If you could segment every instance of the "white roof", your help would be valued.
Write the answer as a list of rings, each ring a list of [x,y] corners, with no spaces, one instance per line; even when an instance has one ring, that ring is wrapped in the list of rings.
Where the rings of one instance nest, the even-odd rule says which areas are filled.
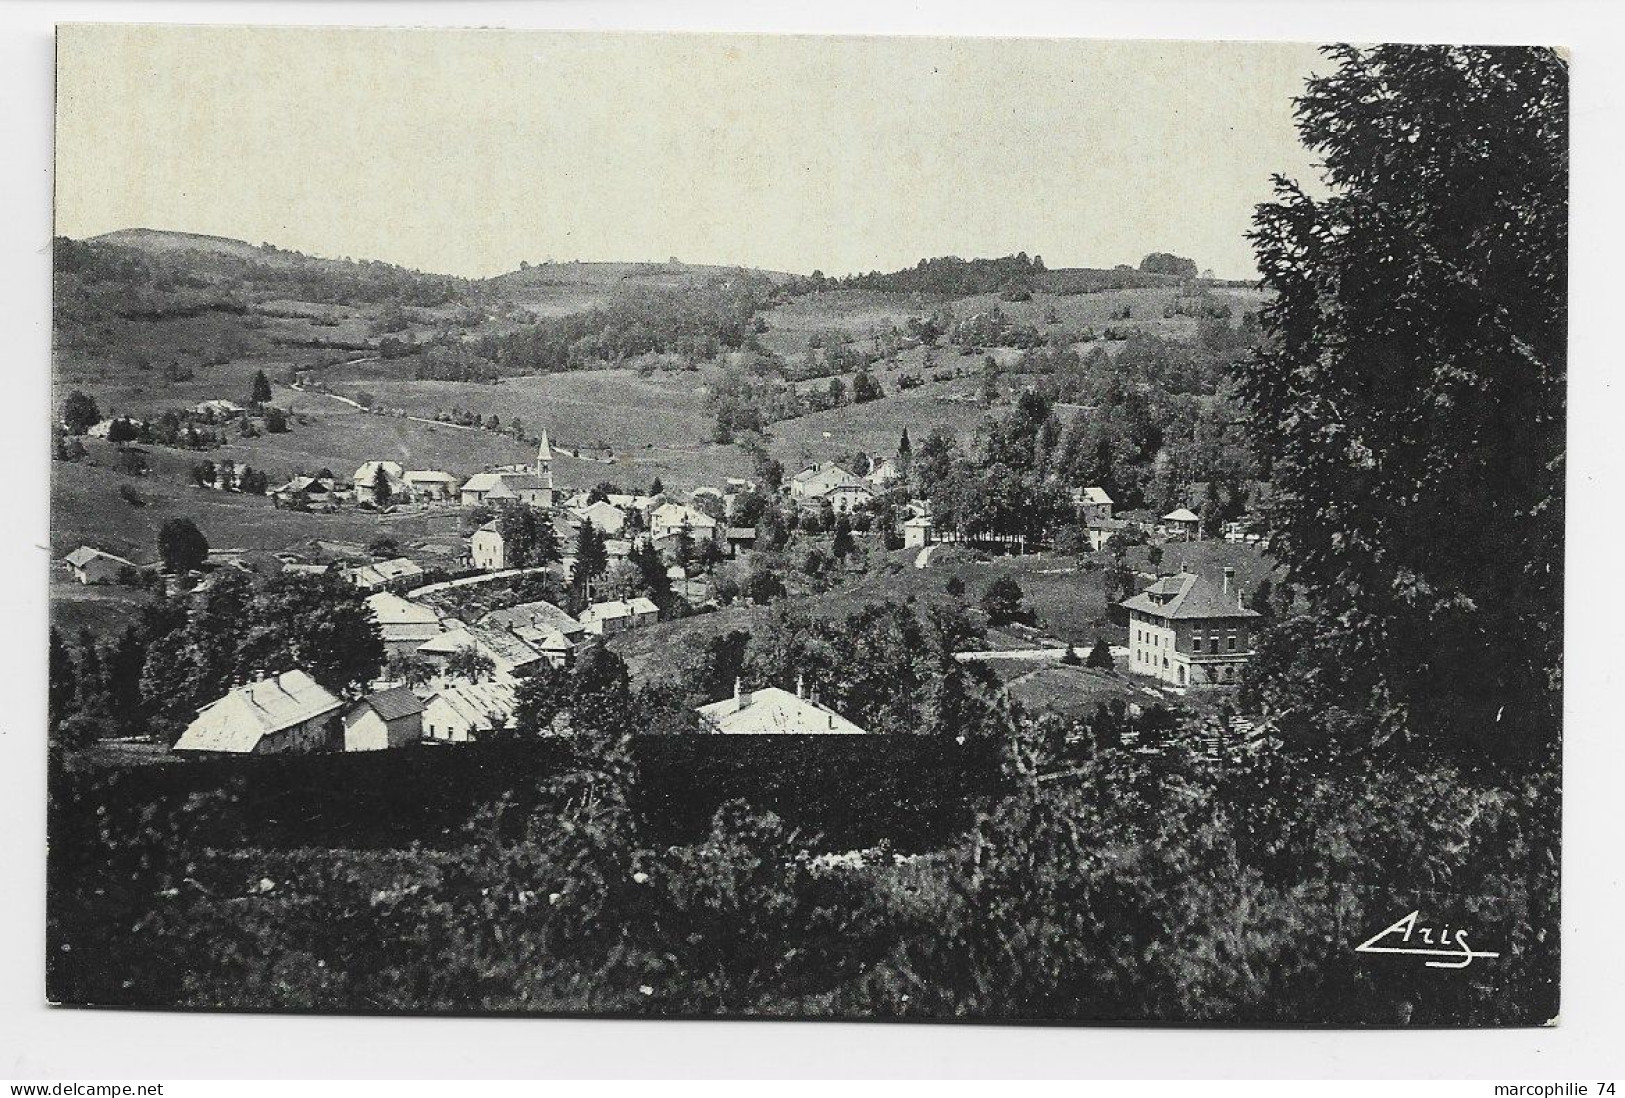
[[[86,546],[82,546],[66,556],[64,560],[73,567],[80,568],[96,559],[103,559],[132,567],[136,567],[130,560]]]
[[[865,734],[865,730],[831,710],[779,688],[768,687],[741,693],[738,699],[730,698],[700,707],[697,712],[720,732],[730,734]]]
[[[359,485],[368,486],[373,482],[380,467],[385,471],[386,477],[395,480],[401,480],[404,475],[402,466],[394,461],[368,461],[358,468],[354,475],[353,482]]]
[[[417,624],[438,623],[439,615],[433,608],[390,592],[380,592],[367,597],[365,603],[380,625]]]
[[[222,698],[203,708],[173,746],[176,751],[252,752],[264,736],[301,724],[340,707],[342,702],[303,671],[293,670],[235,688]]]
[[[640,596],[630,600],[628,604],[633,611],[637,613],[658,613],[658,608],[654,602],[649,598]]]
[[[488,492],[502,483],[499,473],[483,472],[472,476],[462,485],[463,491]]]
[[[1199,521],[1199,517],[1186,508],[1179,508],[1163,516],[1164,521],[1191,522],[1195,522]]]
[[[1110,504],[1114,502],[1103,488],[1091,486],[1081,489],[1080,495],[1083,501],[1090,504]]]
[[[688,505],[668,502],[661,505],[654,510],[651,519],[652,524],[679,527],[686,521],[692,527],[716,527],[716,520],[708,515]]]
[[[448,710],[462,722],[477,728],[501,727],[511,723],[516,704],[514,687],[507,682],[489,681],[488,682],[464,684],[440,690],[429,698],[424,707],[426,713],[437,710]]]

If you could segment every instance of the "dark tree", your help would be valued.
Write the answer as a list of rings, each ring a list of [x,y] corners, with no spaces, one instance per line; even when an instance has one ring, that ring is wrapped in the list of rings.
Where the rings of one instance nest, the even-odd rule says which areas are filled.
[[[208,555],[209,545],[204,535],[189,518],[177,517],[165,521],[157,536],[157,547],[165,572],[178,573],[194,570],[201,567]]]
[[[1097,669],[1111,670],[1114,665],[1109,644],[1105,639],[1099,639],[1092,648],[1086,660],[1086,666]]]
[[[389,504],[393,495],[393,490],[390,479],[384,466],[380,464],[376,469],[373,479],[372,492],[375,504],[379,507],[383,507]]]
[[[249,402],[257,406],[269,403],[272,398],[271,384],[263,370],[257,370],[253,378]]]
[[[48,665],[48,718],[53,726],[59,724],[71,713],[77,694],[77,674],[72,655],[58,630],[53,626],[49,632]]]
[[[835,521],[832,536],[831,553],[836,561],[842,562],[855,551],[856,547],[851,528],[851,524],[846,515],[842,514],[837,517]]]
[[[1272,552],[1309,601],[1308,658],[1324,675],[1288,674],[1261,687],[1267,700],[1290,719],[1339,710],[1372,739],[1397,734],[1458,743],[1475,753],[1539,749],[1556,733],[1561,677],[1568,186],[1567,65],[1553,50],[1516,47],[1458,48],[1400,45],[1330,48],[1338,71],[1310,81],[1296,111],[1302,141],[1324,161],[1329,196],[1321,199],[1278,177],[1275,203],[1259,207],[1251,236],[1272,301],[1262,309],[1264,348],[1238,368],[1238,381],[1257,449],[1273,461]]]
[[[982,609],[987,612],[992,624],[999,625],[1022,619],[1026,614],[1024,603],[1024,592],[1014,577],[1004,576],[993,580],[983,594]]]
[[[64,399],[61,412],[63,424],[70,434],[81,435],[100,420],[100,412],[94,399],[81,391],[73,390]]]

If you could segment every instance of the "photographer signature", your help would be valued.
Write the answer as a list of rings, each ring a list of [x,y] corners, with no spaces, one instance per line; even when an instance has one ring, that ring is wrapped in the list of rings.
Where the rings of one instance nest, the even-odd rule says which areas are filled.
[[[1430,958],[1448,958],[1447,960],[1429,959],[1425,963],[1428,968],[1465,969],[1476,959],[1499,958],[1499,952],[1473,950],[1469,945],[1464,930],[1452,932],[1447,924],[1441,931],[1425,925],[1418,926],[1419,910],[1414,910],[1356,947],[1356,951],[1364,953],[1407,954]]]

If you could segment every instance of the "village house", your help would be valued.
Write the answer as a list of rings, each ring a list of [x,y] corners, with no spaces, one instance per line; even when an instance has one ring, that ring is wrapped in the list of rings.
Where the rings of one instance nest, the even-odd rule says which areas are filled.
[[[488,612],[478,619],[478,624],[490,628],[511,630],[528,626],[544,626],[573,638],[580,637],[584,632],[584,626],[564,610],[550,602],[538,600]]]
[[[407,687],[398,687],[369,695],[349,710],[343,718],[343,751],[350,752],[394,749],[417,744],[422,738],[423,704]]]
[[[647,597],[638,597],[630,600],[617,600],[597,603],[587,607],[580,616],[580,622],[587,632],[596,635],[607,636],[652,624],[658,621],[658,607]]]
[[[470,742],[494,732],[505,731],[512,727],[516,703],[515,691],[510,683],[493,681],[449,686],[436,692],[425,703],[421,719],[424,739],[433,742]]]
[[[82,546],[63,558],[77,581],[85,585],[116,583],[126,574],[126,570],[139,570],[137,565],[127,559],[86,546]]]
[[[437,470],[409,470],[403,475],[408,493],[413,500],[424,502],[438,502],[458,499],[460,480],[448,472]]]
[[[233,688],[223,697],[202,708],[174,745],[172,751],[184,754],[262,754],[328,751],[339,744],[342,701],[301,670],[293,670]]]
[[[692,506],[669,502],[656,506],[649,518],[651,537],[657,541],[676,535],[686,526],[691,537],[698,543],[708,540],[715,541],[719,539],[721,527],[717,520]]]
[[[628,514],[619,507],[605,500],[601,500],[584,506],[571,507],[568,512],[579,522],[589,522],[598,530],[610,537],[619,536],[625,528]]]
[[[388,591],[371,594],[364,602],[378,624],[387,655],[415,651],[418,646],[438,635],[443,629],[438,613],[431,607]]]
[[[847,514],[872,502],[875,494],[871,485],[838,465],[831,463],[812,466],[793,477],[790,484],[790,497],[802,506],[827,500],[837,514]]]
[[[884,490],[902,479],[902,474],[895,459],[891,458],[886,458],[875,463],[863,479],[876,490]]]
[[[316,508],[325,508],[334,505],[337,499],[336,486],[331,474],[317,474],[312,476],[296,475],[282,485],[272,488],[269,493],[278,506],[292,506],[302,502]]]
[[[801,687],[793,694],[776,686],[746,691],[736,679],[733,697],[699,707],[696,712],[713,731],[725,734],[858,735],[866,734],[864,729],[824,706],[804,697]]]
[[[375,591],[390,587],[403,587],[422,578],[425,570],[409,558],[400,557],[392,559],[353,566],[347,569],[346,576],[351,584],[364,591]]]
[[[1071,500],[1081,521],[1086,525],[1113,519],[1113,499],[1101,487],[1084,487],[1071,490]]]
[[[443,674],[452,656],[463,650],[472,649],[491,661],[493,680],[506,681],[533,673],[546,661],[543,655],[513,632],[479,625],[463,625],[437,635],[417,647],[417,653],[439,667]]]
[[[525,471],[485,472],[476,474],[463,484],[460,490],[460,500],[465,505],[511,501],[542,509],[553,507],[554,493],[551,476]]]
[[[1237,683],[1252,654],[1253,621],[1260,615],[1243,607],[1233,568],[1226,566],[1221,588],[1189,571],[1160,578],[1149,587],[1121,604],[1129,613],[1129,671],[1177,686],[1227,685]]]
[[[470,537],[470,564],[476,569],[487,571],[500,571],[507,567],[505,540],[499,529],[497,522],[493,520],[478,527]]]

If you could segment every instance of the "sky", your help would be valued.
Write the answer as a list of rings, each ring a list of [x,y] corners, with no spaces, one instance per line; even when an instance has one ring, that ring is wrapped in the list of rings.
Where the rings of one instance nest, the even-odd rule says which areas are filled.
[[[376,259],[448,274],[486,277],[531,261],[678,259],[832,275],[906,267],[927,256],[1041,255],[1050,267],[1136,264],[1149,251],[1172,251],[1225,278],[1256,273],[1244,233],[1275,172],[1312,182],[1314,158],[1298,144],[1290,99],[1321,60],[1310,45],[1008,39],[261,28],[83,24],[61,27],[57,46],[56,233],[76,238],[137,226],[213,234],[328,256]]]

